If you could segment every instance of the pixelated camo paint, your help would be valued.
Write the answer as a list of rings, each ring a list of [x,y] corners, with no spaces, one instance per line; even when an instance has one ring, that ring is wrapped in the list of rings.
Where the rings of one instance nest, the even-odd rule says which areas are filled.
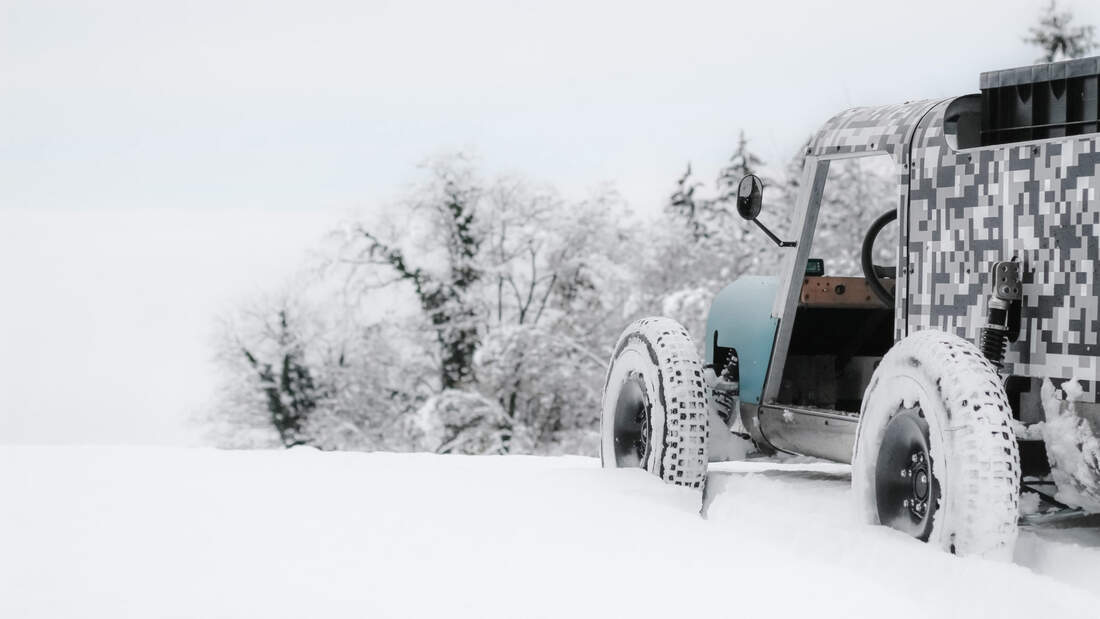
[[[853,108],[839,114],[828,121],[814,138],[810,146],[811,154],[818,156],[882,151],[891,154],[900,163],[906,159],[905,146],[909,143],[918,122],[937,102],[932,100],[923,100],[903,104],[869,107]]]
[[[908,285],[908,329],[940,328],[974,341],[984,321],[991,266],[995,261],[1017,259],[1022,265],[1023,302],[1020,339],[1009,345],[1005,369],[1014,375],[1081,380],[1087,389],[1086,399],[1096,400],[1096,381],[1100,380],[1099,310],[1100,216],[1095,190],[1100,176],[1098,141],[1096,134],[976,148],[956,151],[944,136],[943,121],[948,102],[937,105],[920,123],[913,137],[909,202]]]

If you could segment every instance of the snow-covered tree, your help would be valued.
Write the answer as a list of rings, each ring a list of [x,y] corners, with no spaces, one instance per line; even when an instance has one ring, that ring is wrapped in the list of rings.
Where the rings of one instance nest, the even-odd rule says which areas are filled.
[[[667,203],[666,211],[687,226],[695,243],[700,243],[712,238],[721,236],[730,226],[739,223],[735,214],[736,194],[741,179],[750,174],[761,175],[765,162],[749,148],[749,142],[744,131],[740,131],[736,150],[719,172],[715,184],[716,190],[714,195],[708,197],[696,193],[704,184],[693,178],[691,163],[687,165],[684,174],[677,179],[676,186]],[[772,184],[769,178],[763,177],[765,184]]]
[[[407,325],[400,321],[359,325],[349,321],[330,326],[324,340],[322,375],[326,389],[304,430],[312,445],[322,449],[398,451],[429,448],[416,414],[434,391],[424,377],[430,375],[431,365],[426,358],[408,354],[410,338],[403,333]]]
[[[487,227],[484,268],[486,272],[484,298],[489,300],[484,316],[484,345],[476,357],[480,391],[499,402],[513,428],[509,448],[539,452],[566,439],[576,442],[578,433],[593,436],[599,407],[599,390],[594,388],[605,370],[605,354],[622,325],[623,307],[631,295],[627,225],[623,226],[624,207],[613,192],[602,191],[587,200],[570,204],[550,188],[538,188],[523,179],[507,178],[496,181],[486,193],[485,220]]]
[[[594,436],[599,407],[600,382],[606,369],[606,357],[627,317],[629,301],[636,295],[630,248],[645,249],[630,242],[631,233],[617,218],[621,216],[615,199],[604,196],[577,204],[562,204],[539,213],[522,208],[504,209],[498,212],[524,214],[524,225],[513,227],[504,244],[503,259],[492,266],[499,279],[484,344],[478,355],[478,374],[482,390],[498,399],[515,428],[514,440],[520,449],[534,452],[564,440],[584,442],[582,435]]]
[[[1073,13],[1068,10],[1060,10],[1055,0],[1052,0],[1040,16],[1038,24],[1030,28],[1028,36],[1024,38],[1025,42],[1035,46],[1041,50],[1041,54],[1035,63],[1045,63],[1083,57],[1097,47],[1095,39],[1095,28],[1091,25],[1073,26]]]
[[[677,179],[675,189],[669,199],[668,210],[689,229],[693,241],[698,242],[710,236],[712,232],[707,225],[715,218],[716,213],[706,211],[717,207],[717,202],[713,200],[696,200],[695,192],[702,184],[692,179],[692,166],[688,163],[684,174]]]
[[[431,167],[431,181],[409,200],[409,211],[425,213],[430,225],[430,237],[434,247],[442,249],[443,266],[435,268],[428,264],[431,254],[418,261],[409,259],[406,251],[394,243],[382,239],[366,225],[357,225],[345,248],[345,262],[363,265],[388,267],[399,280],[410,284],[422,310],[430,322],[437,341],[442,389],[458,389],[473,383],[473,357],[479,343],[476,302],[472,290],[483,275],[479,261],[483,234],[478,217],[482,191],[471,167],[459,158],[437,161]]]
[[[422,350],[422,357],[439,359],[441,370],[432,397],[419,413],[419,426],[434,428],[430,436],[447,438],[431,449],[444,449],[447,444],[481,445],[486,432],[499,437],[502,451],[551,451],[564,439],[593,446],[599,405],[599,379],[605,369],[605,355],[623,323],[625,305],[634,295],[625,208],[613,192],[600,191],[588,200],[569,202],[552,189],[513,176],[484,181],[463,158],[447,157],[430,165],[428,182],[411,190],[403,226],[381,233],[378,222],[351,225],[334,263],[348,270],[341,275],[366,300],[377,294],[397,294],[395,286],[409,289],[419,305],[419,319],[436,334],[433,350]],[[476,404],[481,412],[460,423],[430,422],[431,415],[455,417],[457,408]],[[491,415],[474,395],[496,403],[503,416]]]
[[[324,449],[419,449],[421,437],[413,415],[430,393],[421,378],[431,366],[420,358],[403,355],[400,324],[359,325],[341,310],[342,300],[325,298],[323,306],[307,302],[308,292],[295,288],[276,297],[262,299],[226,319],[219,346],[223,381],[218,400],[207,419],[213,443],[227,447],[264,447],[308,445]]]
[[[303,344],[291,328],[288,309],[284,307],[278,310],[274,328],[270,334],[272,339],[269,343],[274,344],[271,357],[263,358],[260,353],[245,343],[241,343],[241,353],[255,372],[262,386],[272,425],[278,433],[282,444],[288,447],[304,443],[302,429],[317,405],[318,390],[309,367],[304,358]]]
[[[765,162],[748,148],[749,141],[742,129],[738,136],[738,145],[733,155],[719,173],[718,180],[719,195],[718,201],[725,204],[735,204],[738,185],[745,176],[752,174],[761,176]],[[769,185],[769,179],[762,178]]]
[[[308,352],[314,335],[311,318],[293,298],[283,295],[241,312],[226,322],[219,345],[219,357],[224,370],[223,390],[211,419],[213,442],[229,447],[280,446],[288,447],[311,443],[306,429],[326,391],[315,360]]]

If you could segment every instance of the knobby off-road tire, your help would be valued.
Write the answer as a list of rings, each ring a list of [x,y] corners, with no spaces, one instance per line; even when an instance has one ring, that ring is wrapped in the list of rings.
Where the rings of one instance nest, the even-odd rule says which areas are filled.
[[[707,403],[701,364],[692,339],[680,324],[668,318],[645,318],[632,323],[620,337],[611,359],[603,393],[601,423],[601,457],[604,468],[641,467],[672,484],[702,489],[706,478],[708,427]]]
[[[902,455],[903,466],[897,466],[898,435],[922,426],[930,458],[929,495],[933,485],[937,497],[929,497],[927,507],[914,511],[912,521],[919,534],[907,522],[895,520],[894,526],[953,553],[1010,559],[1016,541],[1020,476],[1018,445],[1010,427],[1011,411],[997,371],[970,342],[940,331],[929,330],[916,333],[897,343],[885,356],[873,376],[864,397],[853,455],[852,486],[860,513],[868,523],[882,524],[880,514],[889,513],[878,500],[877,489],[898,487],[894,474],[910,480],[921,463]],[[918,524],[921,515],[931,519]]]

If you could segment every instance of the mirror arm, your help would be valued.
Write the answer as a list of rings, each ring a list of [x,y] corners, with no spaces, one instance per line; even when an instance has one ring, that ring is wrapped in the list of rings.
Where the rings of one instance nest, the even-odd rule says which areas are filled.
[[[781,248],[790,247],[796,247],[798,244],[794,241],[784,241],[780,239],[766,227],[757,219],[751,220],[774,242]]]

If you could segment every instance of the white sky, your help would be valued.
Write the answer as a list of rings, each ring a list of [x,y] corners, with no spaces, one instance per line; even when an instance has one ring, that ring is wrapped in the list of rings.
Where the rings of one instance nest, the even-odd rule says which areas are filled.
[[[1037,55],[1019,40],[1045,2],[1014,0],[987,2],[591,2],[68,2],[0,0],[0,286],[0,442],[178,442],[190,440],[181,420],[208,392],[212,371],[206,337],[214,317],[248,290],[276,283],[342,208],[376,205],[392,197],[426,155],[459,148],[473,149],[491,170],[519,172],[576,194],[610,181],[640,210],[656,208],[688,160],[707,177],[729,154],[742,127],[761,156],[779,166],[822,121],[846,107],[976,92],[980,71],[1027,64]],[[1100,24],[1100,3],[1071,2],[1080,23]],[[154,339],[162,357],[139,354]]]

